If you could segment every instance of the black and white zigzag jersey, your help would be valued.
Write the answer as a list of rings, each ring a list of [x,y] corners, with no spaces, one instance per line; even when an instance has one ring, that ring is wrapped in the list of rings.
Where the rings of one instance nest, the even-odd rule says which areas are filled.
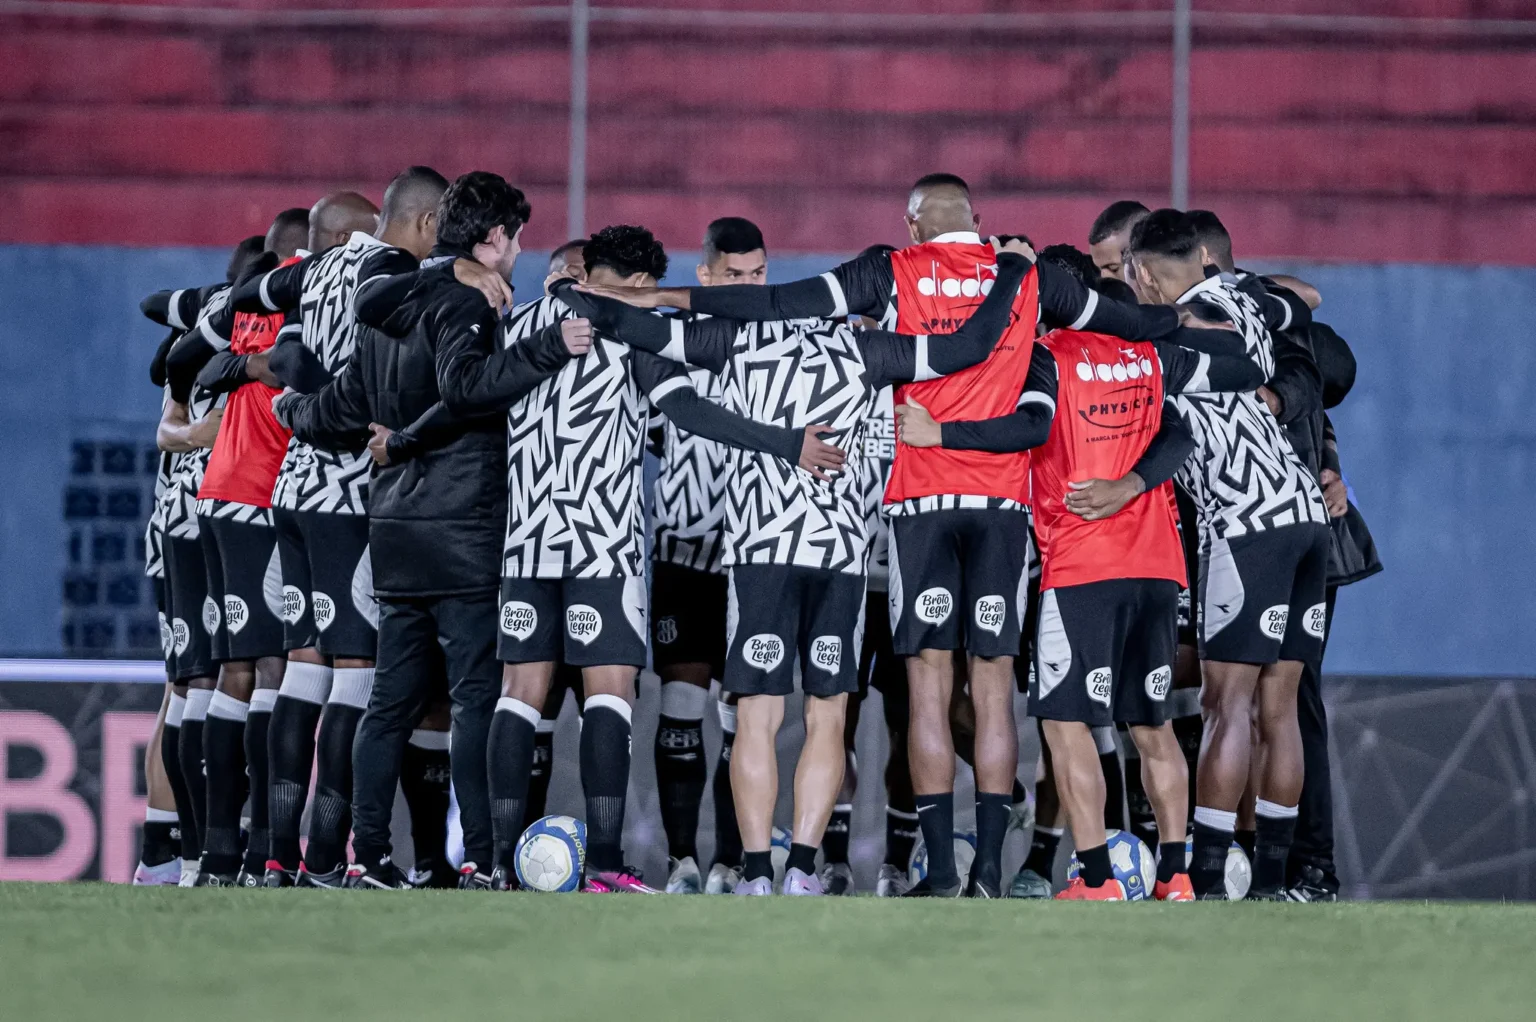
[[[649,417],[649,402],[675,389],[692,386],[683,367],[599,335],[586,355],[573,359],[508,411],[508,520],[504,547],[503,576],[513,578],[641,576],[644,572],[643,474],[644,426]],[[560,300],[547,296],[516,309],[503,322],[500,341],[505,348],[530,339],[543,328],[575,314]]]
[[[197,497],[212,449],[203,448],[176,455],[171,485],[164,506],[164,527],[166,536],[195,540],[200,535],[196,511]],[[188,402],[188,420],[195,422],[209,414],[224,398],[203,387],[193,385]],[[207,335],[212,331],[203,329],[206,323],[225,312],[231,291],[225,286],[206,297],[194,329]]]
[[[176,455],[161,450],[158,455],[151,511],[146,525],[145,538],[145,575],[152,578],[164,578],[163,542],[165,525],[165,510],[164,505],[167,491],[171,488]],[[171,400],[168,384],[163,390],[162,413]]]
[[[1202,537],[1229,538],[1299,523],[1328,521],[1318,484],[1296,455],[1273,415],[1256,392],[1173,396],[1172,400],[1187,421],[1196,440],[1196,449],[1176,478],[1189,493],[1200,511]],[[1180,297],[1179,303],[1205,303],[1221,311],[1241,331],[1248,354],[1269,377],[1274,371],[1273,342],[1254,298],[1216,277],[1210,277]]]
[[[653,559],[701,571],[717,573],[723,571],[725,538],[726,492],[732,469],[731,447],[678,428],[670,419],[660,415],[659,473],[653,489]],[[724,392],[720,376],[706,369],[695,368],[688,375],[701,397],[718,404],[723,403]]]
[[[349,361],[356,342],[356,320],[353,314],[353,298],[359,282],[382,275],[416,268],[413,258],[367,234],[355,231],[347,243],[270,273],[262,279],[262,300],[272,312],[291,308],[295,296],[301,320],[302,340],[334,378]],[[273,507],[338,514],[366,514],[371,460],[365,448],[352,451],[333,451],[313,447],[291,438],[273,492]]]
[[[878,392],[865,423],[861,442],[863,450],[861,489],[869,533],[867,564],[869,590],[885,592],[889,574],[889,519],[883,509],[883,500],[895,454],[896,435],[893,411],[893,387],[885,387]]]

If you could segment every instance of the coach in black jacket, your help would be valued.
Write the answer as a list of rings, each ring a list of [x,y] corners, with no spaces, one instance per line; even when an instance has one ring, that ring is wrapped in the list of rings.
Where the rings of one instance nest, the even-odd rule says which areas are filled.
[[[323,447],[333,438],[373,428],[376,463],[370,486],[370,553],[380,613],[376,686],[354,742],[354,865],[348,872],[348,887],[398,887],[403,877],[391,861],[390,819],[404,746],[430,695],[433,680],[445,665],[453,704],[452,773],[461,811],[467,860],[489,862],[491,845],[485,745],[502,678],[494,647],[506,502],[505,395],[530,391],[585,347],[580,337],[569,348],[558,323],[524,345],[493,353],[499,313],[480,291],[458,280],[507,279],[518,251],[517,234],[531,211],[522,193],[494,174],[472,173],[458,179],[443,196],[438,215],[438,246],[418,273],[363,284],[355,298],[361,327],[353,357],[341,375],[314,394],[283,394],[273,408],[301,439]],[[293,384],[305,373],[306,348],[291,345],[273,356],[272,372]],[[454,396],[452,410],[442,402],[445,392]]]

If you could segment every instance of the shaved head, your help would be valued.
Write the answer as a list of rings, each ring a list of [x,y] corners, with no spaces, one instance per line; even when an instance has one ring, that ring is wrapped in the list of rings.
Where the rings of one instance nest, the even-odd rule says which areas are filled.
[[[331,193],[320,200],[310,209],[308,246],[311,252],[320,252],[339,244],[344,244],[353,232],[373,233],[377,225],[378,208],[367,198],[355,192],[343,191]]]
[[[423,166],[412,166],[403,171],[393,179],[385,191],[383,206],[375,235],[388,244],[409,251],[419,259],[425,258],[436,243],[438,205],[450,185],[443,176],[431,168]]]
[[[954,232],[974,232],[979,224],[979,219],[972,210],[968,186],[964,180],[955,175],[939,173],[928,175],[918,180],[911,189],[905,219],[914,242],[923,243],[943,234]]]
[[[279,213],[274,219],[263,241],[263,250],[276,253],[283,260],[290,258],[307,243],[309,227],[309,211],[301,208],[292,208]]]

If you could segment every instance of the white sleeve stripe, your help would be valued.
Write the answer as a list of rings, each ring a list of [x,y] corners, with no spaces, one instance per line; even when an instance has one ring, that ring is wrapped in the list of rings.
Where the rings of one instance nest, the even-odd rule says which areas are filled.
[[[170,325],[175,328],[185,331],[188,327],[179,314],[179,303],[185,293],[185,289],[180,289],[173,292],[170,298],[167,320]]]
[[[1021,408],[1030,404],[1038,404],[1046,406],[1054,417],[1056,402],[1050,396],[1040,391],[1026,390],[1021,395],[1017,407]]]
[[[1284,318],[1278,329],[1283,331],[1289,327],[1292,321],[1292,312],[1290,304],[1283,299],[1277,296],[1271,295],[1272,299],[1280,303],[1284,311]]]
[[[1087,298],[1083,311],[1075,321],[1070,325],[1069,329],[1080,330],[1084,328],[1091,319],[1096,310],[1099,298],[1097,290],[1087,289]]]
[[[929,335],[916,335],[915,340],[915,367],[912,380],[918,382],[937,379],[941,374],[933,370],[929,362]]]
[[[685,328],[683,321],[679,319],[671,319],[670,324],[670,340],[660,353],[661,357],[678,362],[685,362],[684,332]]]
[[[821,278],[826,284],[833,302],[833,310],[828,318],[840,318],[848,315],[849,311],[845,295],[841,286],[833,272],[829,271],[822,274]]]
[[[282,327],[279,331],[277,336],[281,340],[285,335],[296,336],[302,336],[302,326],[298,323],[291,323]]]
[[[1209,371],[1211,359],[1209,353],[1199,352],[1197,366],[1189,381],[1184,385],[1183,393],[1205,393],[1211,390]]]
[[[694,389],[692,381],[686,376],[676,376],[663,381],[650,391],[649,397],[653,402],[658,401],[673,392],[682,389]]]
[[[262,275],[259,287],[259,297],[265,307],[272,311],[279,311],[270,297],[268,287],[269,287],[270,273]]]

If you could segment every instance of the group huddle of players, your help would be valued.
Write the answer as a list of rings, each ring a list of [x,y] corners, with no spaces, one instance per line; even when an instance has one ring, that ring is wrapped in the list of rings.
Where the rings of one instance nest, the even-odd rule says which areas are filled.
[[[1057,899],[1122,900],[1106,830],[1129,825],[1157,848],[1156,899],[1225,898],[1224,871],[1235,839],[1254,857],[1252,898],[1332,898],[1331,848],[1291,848],[1312,751],[1298,723],[1298,688],[1315,685],[1332,605],[1329,522],[1348,506],[1322,408],[1353,380],[1349,352],[1314,347],[1309,285],[1239,272],[1216,216],[1116,202],[1091,228],[1092,257],[1064,244],[1037,252],[1023,236],[981,237],[965,181],[935,173],[912,187],[905,215],[910,247],[875,246],[818,278],[767,287],[765,239],[750,221],[726,217],[708,226],[696,288],[660,288],[668,256],[644,227],[612,226],[554,252],[543,295],[514,308],[509,280],[531,210],[522,192],[490,172],[448,180],[415,166],[389,183],[381,208],[349,191],[279,215],[266,236],[241,243],[224,282],[149,295],[143,313],[169,329],[151,371],[164,393],[159,494],[148,532],[149,574],[159,580],[168,685],[137,882],[251,886],[516,888],[516,841],[546,807],[555,720],[569,690],[579,701],[587,891],[653,893],[622,852],[636,680],[649,659],[662,683],[654,762],[670,859],[668,893],[852,894],[848,852],[857,711],[870,686],[881,690],[890,742],[882,896],[1046,897],[1064,821],[1081,867]],[[798,675],[806,736],[795,771],[791,844],[777,885],[771,847],[779,773],[774,742]],[[702,870],[696,835],[708,775],[702,725],[714,682],[724,742],[714,774],[715,860]],[[954,855],[956,754],[975,770],[975,858],[963,881]],[[1020,782],[1015,691],[1024,691],[1044,739],[1033,800]],[[398,785],[410,814],[415,866],[394,865],[390,825]],[[1011,880],[1001,873],[1005,834],[1034,825],[1030,856]],[[660,459],[648,536],[643,477],[647,446]],[[462,832],[462,865],[448,864],[450,801]],[[912,884],[906,867],[921,834],[927,873]]]

